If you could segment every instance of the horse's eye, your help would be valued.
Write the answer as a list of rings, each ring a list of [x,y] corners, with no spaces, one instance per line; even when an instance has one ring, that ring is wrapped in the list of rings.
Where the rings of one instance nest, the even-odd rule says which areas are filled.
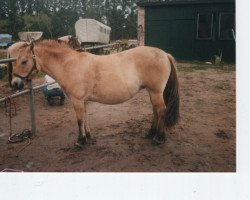
[[[27,60],[25,60],[20,63],[23,65],[27,64]]]

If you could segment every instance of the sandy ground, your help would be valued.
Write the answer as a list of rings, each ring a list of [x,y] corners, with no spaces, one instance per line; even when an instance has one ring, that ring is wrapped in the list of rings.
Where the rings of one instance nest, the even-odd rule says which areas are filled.
[[[147,92],[143,90],[132,99],[122,104],[112,106],[93,103],[88,104],[88,110],[89,122],[93,138],[92,143],[87,145],[81,150],[75,148],[74,143],[77,138],[77,124],[71,102],[67,99],[64,106],[59,106],[56,101],[54,106],[47,105],[40,90],[35,93],[35,98],[37,129],[37,134],[31,141],[30,145],[18,154],[21,149],[27,145],[28,141],[15,144],[7,143],[9,132],[9,124],[5,114],[4,104],[0,104],[0,171],[6,168],[18,169],[27,172],[232,172],[236,171],[236,137],[235,72],[231,67],[210,68],[182,62],[179,66],[179,74],[181,101],[181,121],[168,133],[166,143],[158,146],[153,145],[150,140],[144,139],[152,120],[152,109]],[[15,99],[17,114],[13,119],[13,133],[19,132],[26,128],[30,128],[30,121],[28,103],[28,95]],[[7,95],[11,92],[4,82],[0,82],[0,97]],[[34,85],[42,82],[41,78],[34,81]]]

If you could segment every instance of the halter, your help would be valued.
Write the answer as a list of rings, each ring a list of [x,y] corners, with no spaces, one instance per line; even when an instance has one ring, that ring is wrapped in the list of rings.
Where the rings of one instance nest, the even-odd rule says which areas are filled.
[[[36,61],[35,56],[33,50],[31,50],[32,53],[33,65],[31,69],[27,75],[26,76],[22,76],[15,73],[14,72],[14,76],[18,77],[19,78],[24,81],[29,81],[30,80],[29,77],[35,69],[37,74],[38,70],[36,66]]]

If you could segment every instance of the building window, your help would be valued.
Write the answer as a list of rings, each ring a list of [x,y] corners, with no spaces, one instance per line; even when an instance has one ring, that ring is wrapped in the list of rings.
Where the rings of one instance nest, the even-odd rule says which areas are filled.
[[[219,18],[219,39],[224,40],[232,40],[233,38],[233,31],[235,31],[235,15],[232,13],[220,13]]]
[[[208,39],[212,39],[213,25],[213,15],[212,13],[206,14],[201,14],[199,13],[197,17],[197,39],[208,40]]]

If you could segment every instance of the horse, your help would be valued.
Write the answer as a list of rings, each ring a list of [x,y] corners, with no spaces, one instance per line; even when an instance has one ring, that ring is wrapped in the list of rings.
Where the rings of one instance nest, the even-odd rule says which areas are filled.
[[[12,86],[17,89],[22,89],[24,81],[32,80],[35,76],[37,71],[42,71],[55,79],[60,85],[73,104],[77,120],[79,130],[76,145],[81,147],[91,140],[90,130],[88,124],[86,110],[86,102],[91,101],[112,105],[122,103],[130,99],[142,89],[147,89],[152,104],[154,117],[151,127],[145,138],[151,138],[153,143],[160,144],[164,143],[166,139],[166,132],[178,122],[179,118],[179,87],[175,60],[173,56],[157,48],[142,46],[121,52],[109,55],[96,55],[85,52],[78,52],[73,50],[64,44],[49,40],[46,40],[24,45],[18,56],[13,72]]]

